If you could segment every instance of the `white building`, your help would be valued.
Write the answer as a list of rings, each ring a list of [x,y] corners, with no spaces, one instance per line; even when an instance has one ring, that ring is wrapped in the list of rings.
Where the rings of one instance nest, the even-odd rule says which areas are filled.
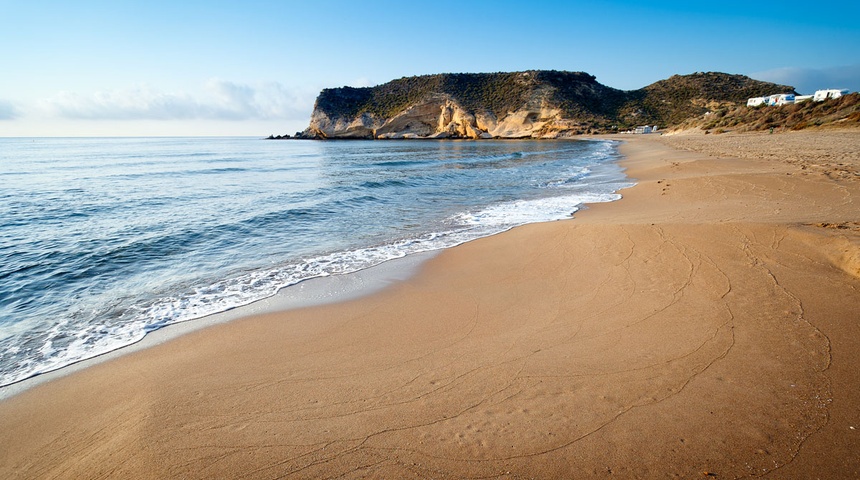
[[[767,97],[754,97],[748,99],[747,104],[748,107],[757,107],[766,103]]]
[[[796,103],[800,103],[805,101],[812,100],[819,102],[824,101],[831,98],[835,99],[848,94],[850,90],[829,89],[816,91],[814,95],[810,95],[796,96],[792,94],[776,94],[768,96],[748,98],[747,107],[757,107],[762,105],[773,106],[778,106]]]
[[[748,98],[747,107],[756,107],[764,105],[769,106],[778,106],[796,103],[796,96],[792,94],[776,94],[768,96]]]
[[[837,89],[826,89],[816,91],[813,97],[813,101],[819,102],[824,101],[828,99],[833,99],[838,98],[849,93],[849,91],[844,89],[841,90]]]
[[[778,96],[776,103],[777,107],[778,106],[790,104],[794,104],[796,100],[796,99],[795,95],[791,94],[782,94]]]
[[[792,94],[774,94],[767,97],[767,105],[772,106],[780,106],[795,103],[795,96]]]

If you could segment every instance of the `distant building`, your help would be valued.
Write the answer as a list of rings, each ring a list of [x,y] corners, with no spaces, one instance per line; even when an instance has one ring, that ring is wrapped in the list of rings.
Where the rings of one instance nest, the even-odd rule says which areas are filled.
[[[757,107],[762,105],[766,103],[768,97],[754,97],[748,99],[747,104],[748,107]]]
[[[791,94],[774,94],[767,97],[767,104],[770,106],[780,106],[795,103],[795,95]]]
[[[757,97],[749,98],[747,102],[747,107],[757,107],[762,105],[773,106],[779,106],[804,102],[804,101],[813,100],[817,102],[838,98],[849,93],[849,90],[829,89],[816,91],[814,95],[795,96],[794,94],[777,94],[761,97]]]
[[[849,93],[849,91],[844,89],[841,90],[837,89],[826,89],[816,91],[813,97],[813,101],[819,102],[824,101],[828,99],[833,99],[838,98]]]
[[[748,98],[747,107],[756,107],[764,105],[771,106],[778,106],[795,103],[795,95],[791,94],[776,94],[768,96]]]
[[[796,96],[793,94],[784,94],[780,95],[777,101],[776,105],[781,106],[781,105],[794,104],[796,101]]]
[[[634,129],[634,133],[637,134],[649,134],[653,132],[651,131],[656,131],[656,125],[655,127],[647,126],[639,126]]]

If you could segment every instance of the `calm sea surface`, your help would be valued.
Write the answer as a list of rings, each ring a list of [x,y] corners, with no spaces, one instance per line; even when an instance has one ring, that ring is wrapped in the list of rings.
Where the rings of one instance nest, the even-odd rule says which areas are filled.
[[[278,289],[309,278],[351,272],[412,253],[444,248],[526,223],[568,218],[583,202],[613,201],[628,182],[616,163],[616,144],[606,141],[339,141],[266,141],[248,138],[124,138],[24,139],[0,138],[0,387],[133,343],[154,329],[225,310],[273,295]]]

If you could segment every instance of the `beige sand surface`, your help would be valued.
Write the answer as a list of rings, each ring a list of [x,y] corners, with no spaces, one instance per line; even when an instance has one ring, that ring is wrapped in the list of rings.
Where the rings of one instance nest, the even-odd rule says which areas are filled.
[[[528,226],[448,250],[428,263],[416,278],[356,301],[246,319],[204,330],[37,387],[0,404],[0,477],[5,478],[709,478],[860,478],[860,227],[860,132],[810,134],[625,137],[628,173],[640,182],[618,202],[595,206],[573,220]]]

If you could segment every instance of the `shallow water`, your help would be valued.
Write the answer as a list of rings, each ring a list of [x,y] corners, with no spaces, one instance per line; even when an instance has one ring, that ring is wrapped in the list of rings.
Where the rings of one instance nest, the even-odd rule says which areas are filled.
[[[136,342],[149,332],[170,324],[230,309],[273,295],[278,289],[310,278],[351,272],[413,253],[444,248],[523,224],[567,218],[584,202],[612,201],[620,197],[614,192],[629,184],[616,163],[616,144],[606,141],[407,141],[369,142],[265,141],[249,138],[142,138],[0,139],[0,342],[0,385],[4,385]]]

